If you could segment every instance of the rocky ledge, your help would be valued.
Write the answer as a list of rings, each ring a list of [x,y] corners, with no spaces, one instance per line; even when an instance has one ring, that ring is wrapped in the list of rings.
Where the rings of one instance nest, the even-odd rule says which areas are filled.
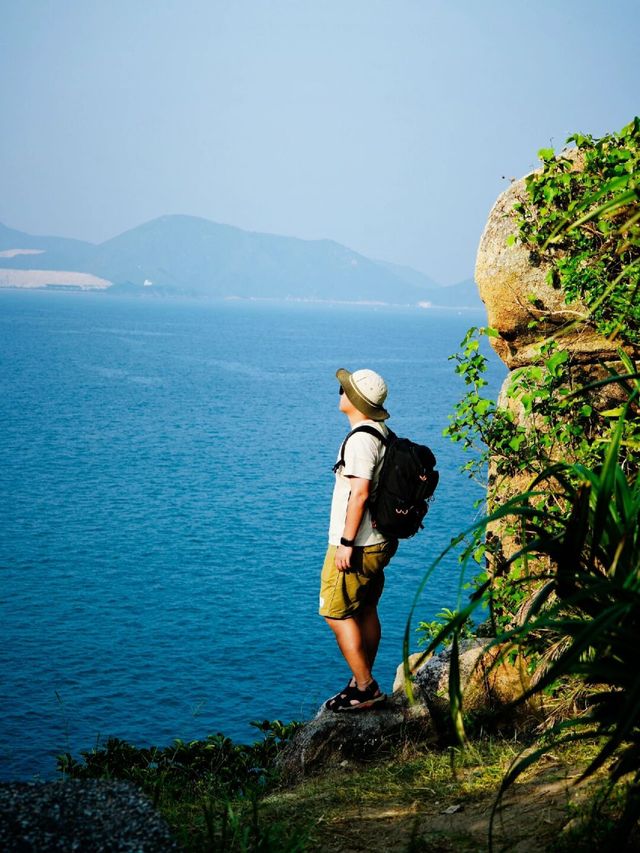
[[[279,768],[286,782],[295,782],[306,775],[330,766],[347,766],[352,762],[368,761],[379,757],[406,741],[437,745],[451,741],[448,689],[451,652],[448,650],[424,660],[424,655],[412,655],[409,662],[412,673],[414,701],[410,703],[404,685],[403,667],[399,666],[393,693],[383,706],[366,711],[333,713],[321,707],[315,718],[301,728],[279,756]],[[484,716],[497,728],[513,731],[530,725],[539,718],[539,709],[531,703],[513,704],[528,686],[526,671],[517,660],[514,664],[501,656],[501,648],[492,646],[489,640],[469,640],[462,645],[459,663],[465,710]]]

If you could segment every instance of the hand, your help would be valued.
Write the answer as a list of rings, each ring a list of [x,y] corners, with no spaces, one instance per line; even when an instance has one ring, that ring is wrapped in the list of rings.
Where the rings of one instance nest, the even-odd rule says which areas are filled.
[[[353,547],[348,547],[343,545],[339,545],[336,550],[335,559],[334,561],[337,569],[340,571],[345,571],[351,567],[351,558],[353,551]]]

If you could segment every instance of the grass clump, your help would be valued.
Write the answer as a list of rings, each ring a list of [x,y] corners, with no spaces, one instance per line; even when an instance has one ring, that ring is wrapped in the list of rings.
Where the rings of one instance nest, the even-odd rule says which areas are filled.
[[[276,759],[283,746],[289,742],[299,725],[295,723],[284,724],[277,720],[251,723],[262,733],[262,738],[252,744],[238,744],[221,734],[210,735],[206,739],[187,742],[177,739],[171,746],[140,748],[116,738],[109,738],[104,745],[81,753],[80,761],[67,753],[58,757],[58,769],[66,779],[117,779],[129,781],[141,787],[166,819],[176,838],[185,849],[193,851],[238,851],[261,850],[277,853],[293,853],[305,849],[305,835],[301,825],[294,829],[275,820],[263,821],[261,801],[277,780]]]

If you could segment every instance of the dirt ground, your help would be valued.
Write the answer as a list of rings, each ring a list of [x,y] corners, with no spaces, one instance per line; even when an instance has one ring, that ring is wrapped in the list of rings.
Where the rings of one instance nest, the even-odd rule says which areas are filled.
[[[495,799],[495,794],[439,801],[423,790],[412,803],[393,801],[356,805],[338,810],[328,802],[324,813],[319,801],[314,802],[309,819],[312,826],[309,850],[331,853],[347,853],[359,851],[400,851],[412,853],[444,851],[463,853],[489,850],[489,822]],[[567,766],[551,757],[529,779],[514,784],[506,795],[494,821],[493,834],[493,850],[532,853],[548,850],[576,824],[574,807],[590,793],[587,786],[576,787],[574,783],[580,773],[580,768]]]

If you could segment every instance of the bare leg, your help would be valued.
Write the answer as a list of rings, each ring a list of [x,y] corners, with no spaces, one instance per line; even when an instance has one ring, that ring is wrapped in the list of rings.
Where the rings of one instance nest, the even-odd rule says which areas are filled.
[[[332,619],[324,617],[335,634],[339,647],[356,680],[359,689],[364,689],[372,680],[371,667],[360,621],[352,617],[341,619]]]
[[[381,637],[381,627],[376,606],[372,605],[364,608],[356,614],[355,618],[359,625],[362,638],[365,649],[370,670],[372,671],[375,661]]]

